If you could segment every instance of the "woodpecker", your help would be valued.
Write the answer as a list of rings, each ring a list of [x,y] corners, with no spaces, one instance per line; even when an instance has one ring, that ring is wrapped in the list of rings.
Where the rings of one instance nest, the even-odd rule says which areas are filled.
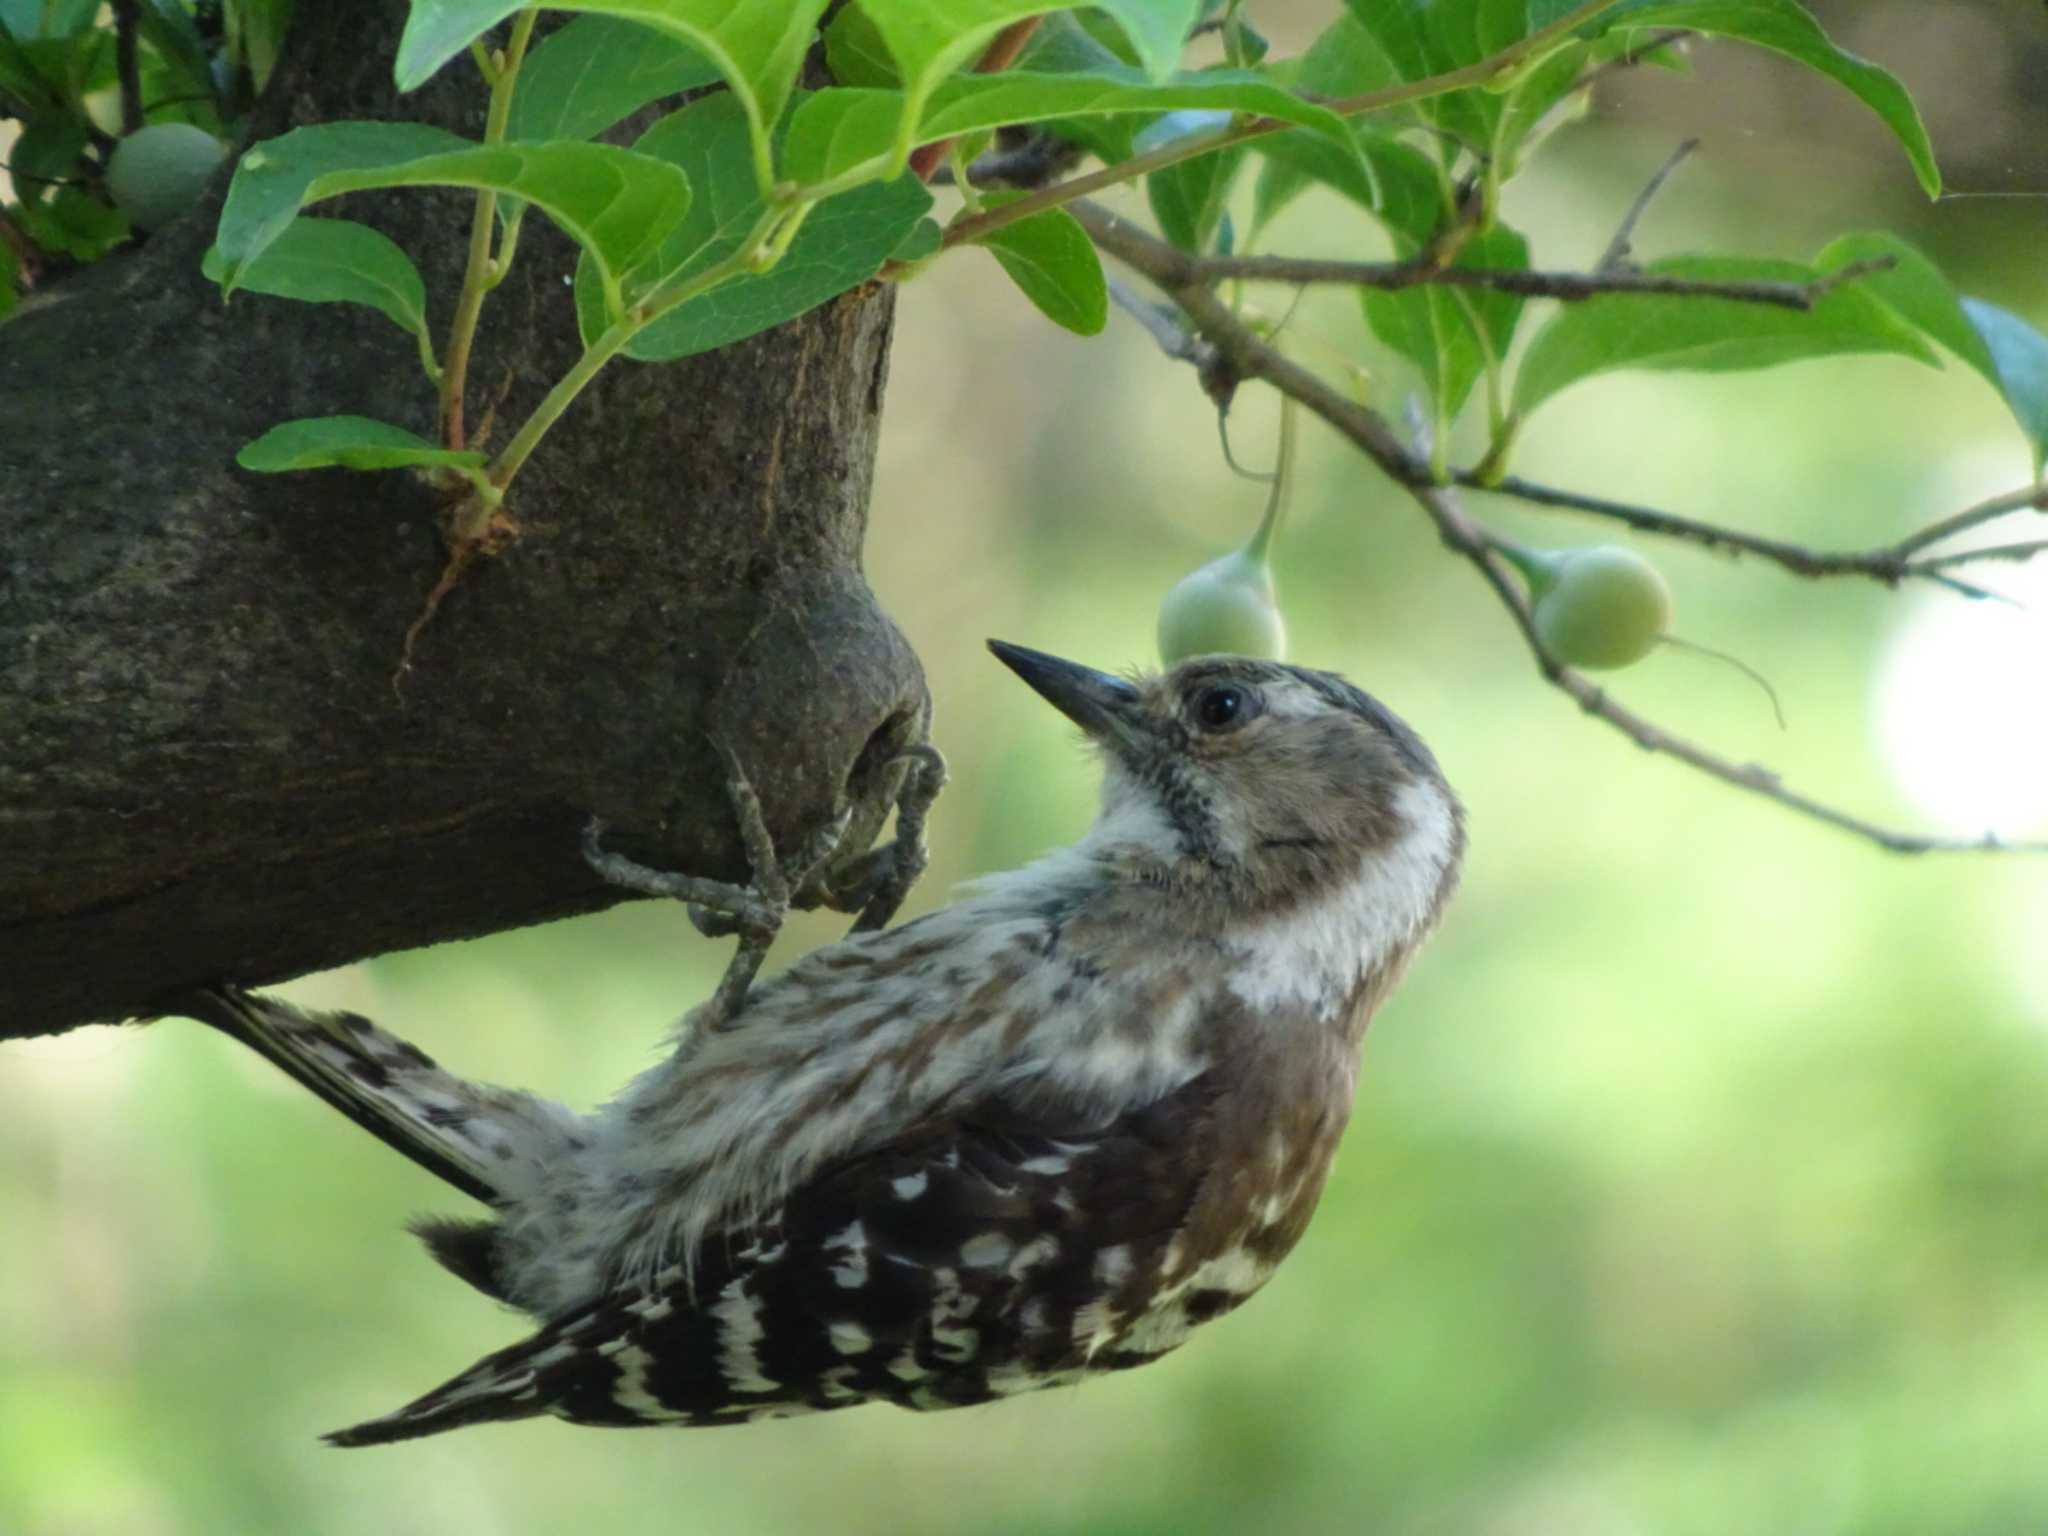
[[[716,1009],[685,1016],[673,1052],[593,1114],[463,1079],[354,1014],[312,1014],[229,986],[209,989],[182,1006],[260,1051],[381,1138],[491,1207],[487,1219],[430,1219],[415,1226],[435,1257],[474,1288],[534,1316],[539,1329],[394,1412],[326,1437],[355,1447],[541,1414],[596,1426],[735,1424],[880,1401],[920,1410],[972,1404],[1151,1362],[1254,1293],[1305,1231],[1351,1111],[1363,1032],[1452,895],[1464,846],[1463,811],[1422,739],[1383,705],[1334,674],[1240,657],[1198,657],[1135,681],[994,641],[994,654],[1087,734],[1104,761],[1100,811],[1079,843],[965,888],[954,903],[893,929],[856,931]]]

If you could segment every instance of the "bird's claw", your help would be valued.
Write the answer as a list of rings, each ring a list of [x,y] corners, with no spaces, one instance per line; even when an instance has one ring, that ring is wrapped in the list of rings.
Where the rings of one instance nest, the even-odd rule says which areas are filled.
[[[929,861],[924,835],[925,819],[947,776],[943,757],[928,744],[910,747],[896,759],[909,765],[897,802],[897,835],[891,843],[833,868],[829,867],[853,815],[849,806],[807,834],[796,858],[786,865],[776,852],[755,791],[736,755],[723,743],[714,743],[727,764],[729,797],[749,859],[751,884],[740,885],[651,868],[603,848],[604,822],[593,815],[585,825],[580,842],[585,860],[606,881],[637,892],[684,901],[690,922],[707,938],[738,937],[738,946],[711,998],[698,1010],[699,1023],[713,1031],[731,1027],[745,1006],[749,989],[797,894],[818,892],[837,910],[860,912],[853,932],[877,930],[886,924]]]
[[[751,883],[740,885],[651,868],[603,848],[604,821],[592,816],[583,830],[581,842],[585,860],[607,881],[635,891],[684,901],[691,923],[708,938],[737,937],[740,942],[714,993],[698,1014],[701,1024],[712,1030],[729,1028],[744,1009],[750,987],[791,906],[793,894],[830,858],[852,817],[848,808],[808,834],[794,868],[786,868],[775,849],[756,794],[736,755],[723,742],[715,743],[728,768],[728,794],[749,859]]]
[[[947,767],[941,752],[926,743],[906,748],[894,761],[906,764],[906,775],[898,794],[896,837],[888,844],[863,854],[830,873],[825,898],[835,910],[858,913],[852,932],[878,931],[888,923],[930,860],[924,832],[929,811],[947,781]]]

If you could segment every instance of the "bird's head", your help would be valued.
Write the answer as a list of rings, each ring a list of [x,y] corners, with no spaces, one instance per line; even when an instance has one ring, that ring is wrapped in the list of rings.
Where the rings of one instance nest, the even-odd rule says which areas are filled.
[[[1237,656],[1200,656],[1160,674],[1128,679],[1004,642],[990,641],[993,653],[1085,732],[1107,760],[1101,810],[1088,840],[1097,854],[1125,865],[1138,877],[1213,896],[1243,915],[1276,915],[1342,897],[1366,880],[1396,909],[1382,915],[1418,934],[1433,922],[1454,885],[1464,843],[1462,810],[1426,744],[1392,712],[1336,674]]]

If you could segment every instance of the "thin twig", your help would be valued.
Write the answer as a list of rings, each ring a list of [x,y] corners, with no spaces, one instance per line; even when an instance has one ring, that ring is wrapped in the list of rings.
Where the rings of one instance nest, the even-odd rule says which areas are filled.
[[[138,50],[139,0],[112,0],[115,35],[116,72],[119,85],[122,131],[124,136],[137,132],[144,124]]]
[[[1169,358],[1199,365],[1209,348],[1180,323],[1177,313],[1171,306],[1161,305],[1145,298],[1119,279],[1111,277],[1105,281],[1109,298],[1142,326]]]
[[[1836,287],[1895,265],[1895,258],[1884,256],[1853,262],[1810,281],[1717,282],[1634,271],[1561,272],[1455,267],[1437,259],[1387,262],[1354,262],[1266,255],[1230,256],[1187,257],[1179,275],[1183,281],[1207,283],[1237,279],[1295,284],[1334,284],[1394,291],[1424,285],[1472,288],[1572,302],[1616,294],[1711,298],[1808,312]]]
[[[2029,510],[2048,510],[2048,480],[1987,499],[1959,513],[1919,530],[1895,546],[1895,553],[1906,556],[1960,533],[2016,511]]]
[[[1690,28],[1674,28],[1658,31],[1607,62],[1594,66],[1581,77],[1577,88],[1582,89],[1606,75],[1636,67],[1653,54],[1674,44],[1683,42],[1696,35]]]
[[[2048,843],[2008,843],[1989,833],[1977,838],[1954,838],[1905,832],[1872,822],[1788,788],[1773,770],[1724,758],[1669,732],[1612,700],[1604,691],[1548,653],[1536,631],[1528,597],[1483,530],[1460,506],[1452,489],[1432,482],[1428,467],[1377,412],[1342,395],[1315,374],[1292,361],[1246,326],[1203,282],[1187,280],[1185,255],[1105,210],[1082,202],[1069,208],[1098,246],[1155,283],[1185,311],[1194,327],[1243,377],[1262,379],[1316,413],[1366,454],[1389,478],[1409,492],[1448,546],[1474,566],[1508,611],[1546,681],[1645,750],[1675,758],[1708,775],[1896,853],[2021,850],[2048,853]]]
[[[463,283],[451,323],[442,369],[440,396],[440,427],[442,439],[449,448],[461,449],[468,445],[464,419],[467,370],[481,309],[493,285],[491,270],[492,244],[497,231],[497,193],[487,188],[476,193]],[[535,26],[537,11],[529,9],[516,15],[503,53],[485,58],[491,92],[484,137],[485,145],[494,145],[503,140],[517,76]]]
[[[1949,569],[1961,564],[1985,561],[2025,562],[2048,550],[2048,541],[2030,541],[1974,548],[1945,555],[1928,557],[1914,563],[1916,571],[1937,571]]]
[[[2048,506],[2048,484],[1994,498],[1892,545],[1857,551],[1825,551],[1639,505],[1545,485],[1516,476],[1487,477],[1472,469],[1452,474],[1453,484],[1538,505],[1578,511],[1611,519],[1640,532],[1687,540],[1725,554],[1759,555],[1802,577],[1862,576],[1892,587],[1912,578],[1930,581],[1970,598],[1997,598],[1999,594],[1946,575],[1948,570],[1980,559],[2026,559],[2038,546],[2015,544],[1961,552],[1936,558],[1914,558],[1917,551],[1951,533],[2027,507]]]
[[[1692,138],[1682,142],[1653,175],[1637,196],[1594,268],[1596,272],[1606,274],[1621,271],[1633,255],[1632,242],[1635,230],[1651,203],[1670,177],[1699,147],[1700,139]]]

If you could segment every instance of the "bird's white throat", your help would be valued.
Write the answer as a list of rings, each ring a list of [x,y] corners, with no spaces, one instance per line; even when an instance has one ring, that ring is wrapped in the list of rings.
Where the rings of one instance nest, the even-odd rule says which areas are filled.
[[[1445,881],[1451,874],[1460,840],[1454,805],[1439,785],[1418,779],[1401,789],[1395,804],[1408,829],[1387,846],[1364,854],[1357,874],[1328,893],[1247,928],[1241,935],[1240,961],[1227,985],[1253,1011],[1306,1010],[1325,1018],[1343,1009],[1366,978],[1403,958],[1422,939],[1441,906]]]

